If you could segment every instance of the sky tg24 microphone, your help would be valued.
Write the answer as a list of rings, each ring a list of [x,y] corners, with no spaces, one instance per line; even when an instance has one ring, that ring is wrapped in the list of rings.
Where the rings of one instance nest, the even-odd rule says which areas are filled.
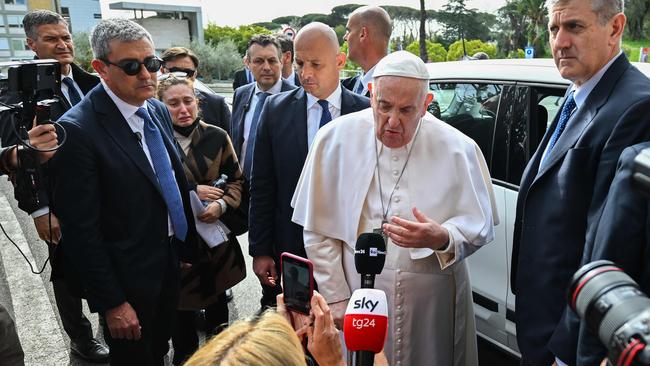
[[[368,351],[374,353],[379,353],[383,348],[386,340],[388,327],[387,304],[387,300],[384,292],[376,289],[357,289],[352,295],[349,301],[344,318],[344,338],[347,349],[351,351]]]

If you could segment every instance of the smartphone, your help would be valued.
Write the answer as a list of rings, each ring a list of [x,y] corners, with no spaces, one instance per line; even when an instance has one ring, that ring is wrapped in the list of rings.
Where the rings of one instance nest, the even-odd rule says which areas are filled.
[[[282,285],[285,305],[289,309],[307,315],[310,313],[310,303],[314,288],[313,269],[313,265],[311,261],[305,258],[285,252],[281,254]]]

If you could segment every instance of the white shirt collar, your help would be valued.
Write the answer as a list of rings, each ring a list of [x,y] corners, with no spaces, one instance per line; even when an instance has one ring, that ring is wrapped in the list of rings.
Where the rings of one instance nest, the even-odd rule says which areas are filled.
[[[342,91],[340,82],[337,87],[333,93],[329,95],[326,99],[330,105],[341,111],[341,95]],[[307,92],[307,109],[312,108],[317,103],[319,99],[312,95]]]
[[[622,51],[618,51],[620,52],[614,57],[604,66],[587,81],[580,86],[579,87],[574,84],[571,89],[574,91],[574,98],[578,109],[584,104],[587,98],[592,91],[615,60],[621,55]]]
[[[292,67],[292,73],[286,78],[285,79],[291,84],[295,86],[295,81],[296,77],[295,70],[294,72]]]
[[[281,92],[282,82],[282,78],[279,78],[277,82],[268,90],[266,92],[270,94],[276,94]],[[259,87],[258,83],[255,83],[255,95],[263,91],[259,88]]]
[[[72,71],[72,67],[69,67],[69,70],[68,74],[64,75],[65,74],[61,74],[61,79],[65,78],[66,77],[70,78],[70,79],[74,80],[73,74]]]
[[[376,65],[362,75],[360,79],[363,84],[363,87],[364,91],[368,91],[368,84],[372,82],[373,80],[373,76]]]
[[[146,108],[146,101],[140,106],[134,106],[124,101],[115,94],[102,79],[101,82],[103,86],[108,95],[115,104],[122,115],[127,120],[133,116],[141,106],[142,107]]]

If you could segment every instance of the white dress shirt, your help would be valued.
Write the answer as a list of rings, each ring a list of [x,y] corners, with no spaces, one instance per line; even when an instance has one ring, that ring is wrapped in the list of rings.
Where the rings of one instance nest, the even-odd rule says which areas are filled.
[[[311,147],[311,144],[320,126],[320,122],[323,110],[318,101],[320,100],[307,92],[307,123],[308,143],[308,147]],[[335,91],[326,98],[329,105],[329,109],[332,119],[333,120],[341,115],[341,94],[342,92],[340,82]]]
[[[368,90],[368,84],[373,82],[373,77],[374,71],[376,65],[369,70],[356,80],[353,91],[356,91],[359,86],[359,83],[362,83],[363,87],[363,88],[362,92],[358,95],[362,95],[364,96],[367,94]]]
[[[241,157],[240,162],[243,164],[247,150],[248,137],[250,133],[253,115],[258,103],[259,93],[264,91],[260,89],[258,84],[256,82],[254,94],[252,98],[247,112],[244,119],[243,142],[241,150]],[[268,90],[266,92],[272,95],[276,94],[281,92],[282,82],[282,78],[279,78],[277,82]]]

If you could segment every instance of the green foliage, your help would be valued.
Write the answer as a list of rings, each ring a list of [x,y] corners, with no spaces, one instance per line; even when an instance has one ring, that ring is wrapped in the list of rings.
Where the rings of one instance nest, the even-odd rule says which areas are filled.
[[[468,56],[471,56],[477,52],[484,52],[491,58],[495,58],[497,53],[496,46],[488,43],[483,42],[480,40],[472,40],[468,41],[465,41],[465,48]],[[463,45],[461,41],[456,41],[450,45],[448,50],[447,57],[447,61],[454,61],[458,60],[464,56],[463,51]]]
[[[485,41],[489,40],[490,28],[496,24],[496,18],[493,14],[478,12],[478,9],[468,9],[465,4],[466,0],[450,0],[444,5],[442,10],[437,13],[437,21],[443,26],[443,30],[440,39],[442,43],[448,45],[462,38],[469,39],[477,39]]]
[[[513,50],[508,53],[506,57],[506,58],[513,59],[519,58],[520,59],[525,58],[525,53],[523,49],[516,49],[518,50]]]
[[[442,44],[432,42],[427,40],[426,43],[427,54],[429,62],[442,62],[447,60],[447,52]],[[419,49],[419,41],[414,41],[405,48],[405,50],[419,57],[420,52]]]
[[[208,43],[200,43],[196,41],[192,42],[189,47],[192,49],[199,59],[198,76],[203,78],[207,82],[211,82],[214,77],[220,80],[226,79],[231,77],[235,71],[241,67],[241,57],[238,52],[237,47],[233,41],[229,39],[225,39],[215,45]]]
[[[649,19],[648,14],[650,11],[650,0],[629,0],[625,2],[625,13],[627,18],[626,37],[632,40],[642,40],[648,33],[648,28],[645,21]]]
[[[204,31],[204,36],[207,43],[218,44],[224,40],[229,39],[234,42],[241,57],[245,54],[247,43],[253,35],[260,34],[271,34],[271,31],[263,27],[252,25],[243,25],[236,28],[227,26],[221,27],[213,23],[209,23],[207,27]]]
[[[93,58],[92,50],[90,45],[89,36],[89,32],[79,32],[74,34],[73,35],[73,40],[75,51],[75,61],[79,66],[85,70],[90,72],[94,72],[91,65]]]
[[[281,25],[271,22],[260,22],[256,23],[253,23],[252,26],[256,26],[264,28],[272,32],[279,32],[281,29]]]
[[[625,53],[628,57],[630,61],[634,61],[639,62],[640,47],[650,47],[650,39],[646,39],[634,41],[627,39],[623,41],[622,48]]]
[[[498,10],[498,13],[500,21],[498,27],[499,31],[495,37],[500,47],[502,55],[509,54],[511,51],[531,45],[535,48],[535,55],[545,55],[548,36],[547,27],[547,13],[544,0],[507,0],[506,4]]]

